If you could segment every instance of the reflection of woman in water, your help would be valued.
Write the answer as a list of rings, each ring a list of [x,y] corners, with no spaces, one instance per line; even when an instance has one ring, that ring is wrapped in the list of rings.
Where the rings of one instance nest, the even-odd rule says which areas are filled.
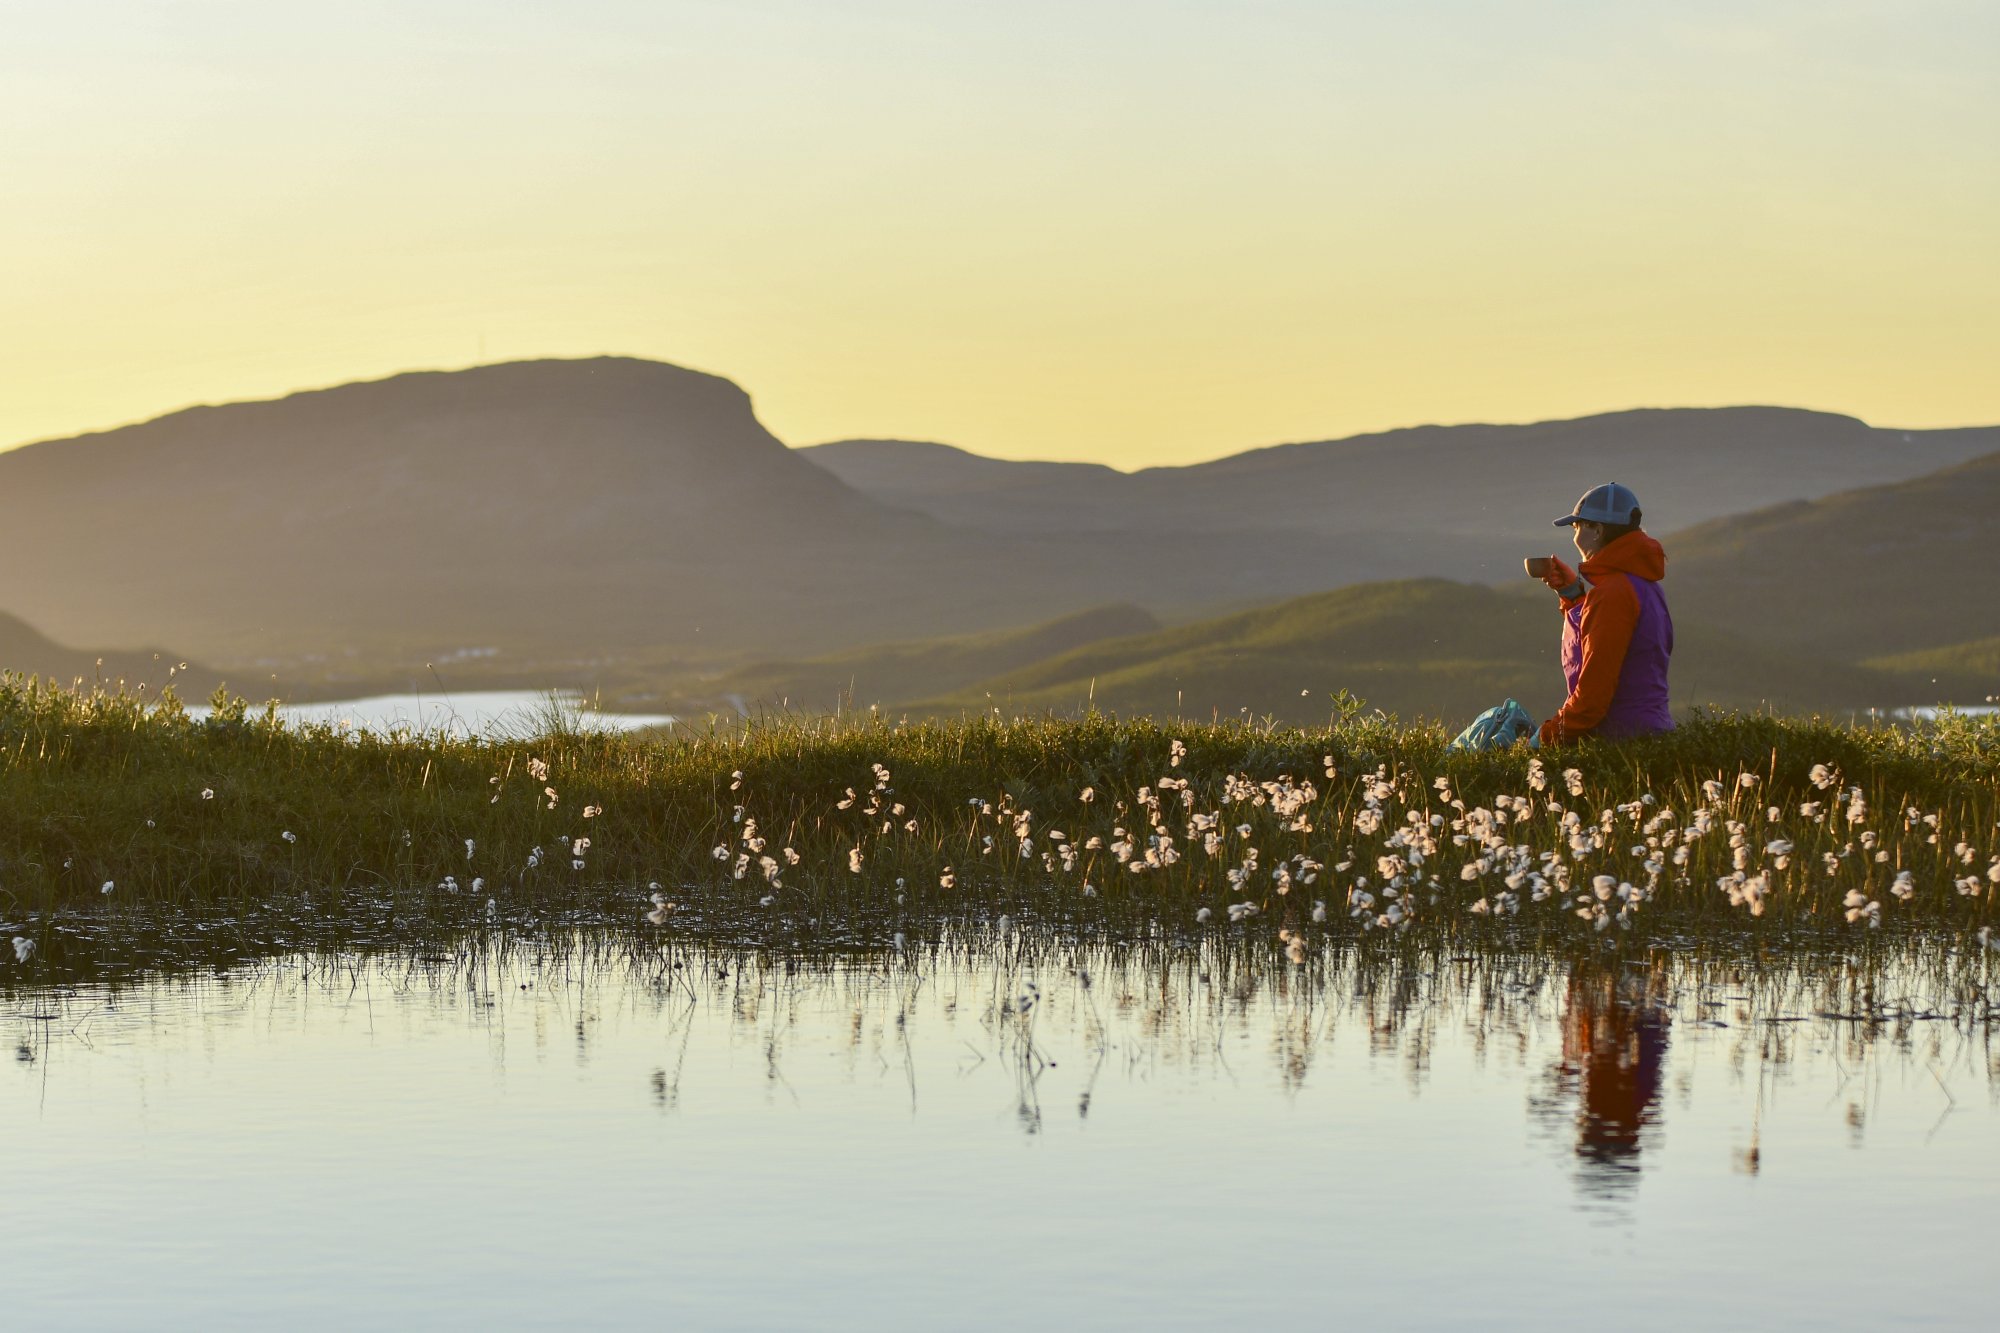
[[[1657,1122],[1671,1019],[1663,1001],[1664,973],[1657,965],[1645,973],[1580,964],[1570,977],[1565,1001],[1562,1059],[1554,1071],[1560,1086],[1576,1091],[1577,1155],[1583,1160],[1585,1175],[1610,1182],[1622,1173],[1637,1173],[1643,1131]]]

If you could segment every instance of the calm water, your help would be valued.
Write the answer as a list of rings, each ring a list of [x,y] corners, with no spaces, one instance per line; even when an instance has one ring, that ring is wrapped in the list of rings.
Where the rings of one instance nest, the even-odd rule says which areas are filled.
[[[580,695],[549,691],[505,690],[454,693],[384,695],[360,699],[284,705],[277,710],[282,718],[295,723],[321,723],[385,733],[400,730],[489,738],[538,732],[553,707],[587,730],[624,731],[673,723],[673,715],[603,712],[588,708]],[[211,710],[206,706],[189,706],[190,716],[205,717]]]
[[[1334,953],[1298,969],[1259,950],[1089,952],[986,946],[840,961],[631,943],[587,934],[555,946],[473,943],[446,957],[290,957],[231,972],[0,996],[12,1061],[0,1077],[11,1327],[459,1325],[912,1328],[1324,1326],[1991,1328],[1990,1254],[2000,1168],[1995,1055],[1981,965],[1914,959],[1886,970],[1699,967],[1672,957],[1579,966],[1544,960],[1374,962]]]

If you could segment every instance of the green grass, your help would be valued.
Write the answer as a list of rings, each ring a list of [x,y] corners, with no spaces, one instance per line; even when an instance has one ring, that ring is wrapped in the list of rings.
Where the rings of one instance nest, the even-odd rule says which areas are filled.
[[[1445,732],[1353,710],[1314,729],[1237,721],[1203,724],[1088,716],[917,722],[779,717],[729,730],[646,739],[565,731],[496,743],[289,729],[236,703],[201,723],[167,700],[61,689],[10,677],[0,683],[0,919],[30,940],[62,916],[105,922],[268,912],[336,916],[359,905],[383,921],[582,904],[663,923],[734,911],[823,928],[881,911],[989,911],[1221,930],[1235,904],[1252,928],[1338,932],[1539,930],[1566,937],[1603,930],[1866,930],[1868,922],[1970,933],[1995,921],[1991,862],[2000,852],[2000,725],[1962,717],[1914,728],[1860,728],[1776,717],[1711,717],[1650,741],[1544,753],[1548,790],[1530,787],[1531,753],[1447,754]],[[1398,885],[1383,856],[1413,857],[1390,837],[1414,816],[1435,844]],[[1765,875],[1750,900],[1715,883],[1736,870],[1727,820],[1743,822],[1746,876]],[[1513,857],[1544,875],[1541,895],[1525,879],[1509,903],[1497,863]],[[1171,864],[1125,869],[1159,835],[1171,839]],[[1209,856],[1193,817],[1213,818],[1221,846]],[[1299,798],[1292,814],[1274,810],[1268,783]],[[1572,840],[1552,797],[1599,845]],[[1833,790],[1814,786],[1815,764],[1839,771]],[[1709,811],[1710,832],[1683,839],[1698,810]],[[1783,867],[1766,847],[1782,837],[1795,845]],[[1505,826],[1487,827],[1498,797],[1508,797]],[[1583,790],[1571,796],[1562,773],[1573,766]],[[1480,848],[1481,832],[1520,853]],[[1252,847],[1258,865],[1232,885]],[[1271,873],[1289,861],[1289,890]],[[1608,904],[1592,887],[1610,876]]]

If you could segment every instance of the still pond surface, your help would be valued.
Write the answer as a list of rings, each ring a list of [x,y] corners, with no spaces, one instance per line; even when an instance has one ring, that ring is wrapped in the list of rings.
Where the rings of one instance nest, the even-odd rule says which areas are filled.
[[[1986,961],[1927,957],[1731,967],[1664,953],[1600,961],[1331,953],[1303,967],[1243,946],[1082,949],[1015,935],[880,954],[808,957],[592,933],[533,941],[478,938],[413,954],[321,954],[110,985],[14,986],[0,996],[10,1060],[0,1075],[11,1327],[679,1326],[709,1328],[1551,1327],[1992,1328],[2000,1134]]]
[[[582,695],[567,691],[497,690],[380,695],[356,699],[279,705],[279,718],[295,726],[316,725],[386,734],[404,732],[487,739],[546,734],[555,718],[564,726],[595,732],[623,732],[670,725],[676,720],[672,714],[607,712],[598,709]],[[188,715],[203,719],[213,711],[208,705],[190,705]]]

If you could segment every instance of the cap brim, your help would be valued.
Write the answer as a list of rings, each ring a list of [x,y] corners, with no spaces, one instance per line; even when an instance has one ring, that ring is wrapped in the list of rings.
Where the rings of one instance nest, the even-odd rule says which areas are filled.
[[[1584,520],[1577,515],[1571,514],[1558,519],[1554,521],[1553,526],[1572,526]]]

